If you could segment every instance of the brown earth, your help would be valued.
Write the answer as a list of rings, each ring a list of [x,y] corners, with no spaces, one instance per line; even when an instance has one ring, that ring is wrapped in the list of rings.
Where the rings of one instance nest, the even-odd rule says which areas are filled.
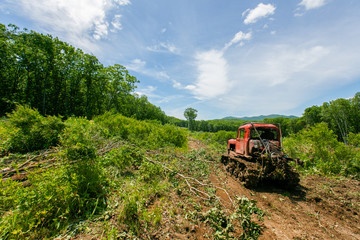
[[[230,176],[219,176],[212,174],[210,180],[215,185],[225,185],[228,192],[233,196],[244,196],[257,201],[257,206],[266,212],[264,220],[264,231],[260,239],[360,239],[360,185],[359,181],[351,180],[337,180],[319,176],[307,176],[302,178],[300,182],[300,186],[291,191],[287,191],[269,186],[264,187],[253,190],[245,188],[243,185]]]
[[[226,189],[226,192],[218,188],[215,193],[222,203],[224,210],[233,211],[228,194],[234,199],[238,197],[245,197],[257,201],[257,207],[266,212],[262,223],[263,231],[259,239],[291,239],[295,240],[310,239],[360,239],[360,181],[348,179],[336,179],[315,175],[302,176],[299,186],[291,190],[285,190],[271,186],[264,186],[254,189],[245,188],[241,183],[229,175],[221,163],[214,161],[212,171],[206,182],[211,185]],[[212,206],[209,202],[203,200],[185,187],[182,193],[172,192],[170,196],[163,196],[163,199],[157,197],[148,207],[149,212],[156,208],[161,208],[161,223],[155,227],[144,228],[142,233],[135,239],[213,239],[213,231],[209,225],[200,221],[192,221],[191,212],[195,212],[196,208],[201,208],[201,212],[207,212]],[[107,235],[103,224],[94,221],[88,228],[89,232],[78,235],[73,239],[114,239]],[[189,139],[189,150],[206,149],[206,145],[197,139]],[[115,226],[120,230],[125,228],[119,226],[116,215],[109,218],[109,226]],[[115,239],[134,239],[130,236],[118,236]]]
[[[326,177],[315,175],[303,176],[298,187],[290,191],[277,188],[270,186],[265,186],[255,189],[247,189],[239,182],[228,174],[222,166],[218,164],[211,175],[210,180],[212,184],[226,188],[228,192],[232,197],[239,196],[244,196],[257,201],[257,206],[266,212],[263,223],[264,229],[262,236],[258,239],[349,239],[360,239],[360,182],[356,180],[346,179],[331,179]],[[216,194],[226,201],[227,197],[221,190]],[[200,146],[192,140],[189,145],[195,149]],[[218,171],[221,167],[224,171]]]

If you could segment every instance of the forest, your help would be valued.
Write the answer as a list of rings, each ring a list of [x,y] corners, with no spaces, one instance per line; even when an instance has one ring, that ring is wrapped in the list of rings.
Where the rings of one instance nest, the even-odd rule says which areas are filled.
[[[271,214],[261,209],[256,203],[266,198],[258,197],[256,189],[245,196],[235,195],[235,190],[223,184],[231,181],[222,170],[219,156],[226,151],[226,140],[236,137],[236,130],[246,121],[233,119],[197,120],[190,122],[166,115],[160,108],[150,103],[146,96],[140,96],[134,93],[139,80],[129,74],[123,65],[104,66],[97,58],[51,36],[20,29],[14,25],[7,26],[0,24],[0,174],[0,239],[80,239],[91,237],[102,239],[159,239],[200,236],[212,239],[258,239],[266,230],[263,223],[269,220]],[[291,165],[301,174],[304,187],[310,178],[317,176],[325,177],[329,181],[360,181],[360,91],[351,98],[334,100],[305,109],[301,118],[265,118],[263,122],[280,124],[283,134],[284,150],[290,157],[302,159],[303,165]],[[350,212],[349,222],[356,221],[360,207],[357,193],[341,199],[345,212]],[[275,190],[276,198],[293,203],[307,189],[299,187],[295,190]],[[303,198],[304,202],[311,204],[319,197],[333,199],[335,195],[328,191],[324,194],[319,192],[317,198]],[[267,211],[276,211],[274,203],[266,203]],[[304,217],[314,217],[311,212]],[[268,191],[261,190],[262,196]]]
[[[60,115],[66,118],[72,116],[85,116],[90,119],[107,111],[114,111],[123,115],[141,120],[146,119],[156,119],[164,123],[166,117],[159,107],[155,106],[148,101],[146,96],[139,96],[133,93],[136,87],[137,79],[129,74],[125,67],[118,65],[104,67],[95,56],[84,53],[81,49],[77,49],[72,46],[49,35],[45,35],[27,30],[21,31],[17,26],[0,24],[0,42],[1,46],[0,59],[0,79],[0,115],[3,116],[18,104],[27,105],[38,110],[43,115]]]

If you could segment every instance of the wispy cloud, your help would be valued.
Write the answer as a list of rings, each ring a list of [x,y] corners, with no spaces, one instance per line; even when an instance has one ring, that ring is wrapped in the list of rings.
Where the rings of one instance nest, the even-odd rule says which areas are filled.
[[[303,0],[297,5],[299,6],[295,11],[295,12],[294,16],[299,17],[303,16],[304,15],[306,11],[322,7],[322,6],[326,5],[326,1],[324,0]]]
[[[326,4],[325,0],[303,0],[298,4],[301,6],[305,7],[306,11],[307,10],[318,8],[324,6]]]
[[[144,70],[146,63],[146,62],[140,59],[135,59],[130,62],[132,63],[127,64],[126,67],[127,69],[138,72],[142,72]]]
[[[261,18],[267,17],[274,14],[275,12],[276,7],[274,5],[270,4],[265,4],[261,3],[254,9],[247,9],[244,13],[243,11],[243,16],[246,15],[247,15],[244,21],[245,24],[251,24],[256,22]]]
[[[314,44],[313,40],[304,43],[294,44],[276,44],[260,45],[245,54],[243,52],[231,53],[227,60],[231,63],[228,74],[229,78],[233,81],[232,87],[228,93],[222,96],[223,100],[215,103],[217,107],[231,111],[231,107],[227,103],[230,101],[238,103],[239,115],[246,115],[262,113],[265,114],[276,112],[285,112],[290,111],[296,107],[320,96],[328,91],[344,84],[348,81],[353,81],[354,77],[359,76],[360,71],[356,66],[360,61],[356,53],[352,51],[353,47],[351,42],[347,47],[342,47],[331,44]]]
[[[225,44],[224,50],[228,49],[228,48],[234,44],[241,42],[239,43],[241,44],[243,40],[250,40],[252,36],[252,33],[251,32],[247,33],[242,33],[244,32],[240,31],[239,32],[235,34],[234,38],[229,42]]]
[[[169,80],[171,79],[169,75],[164,71],[162,70],[158,71],[154,69],[150,68],[145,65],[147,65],[146,61],[139,59],[133,59],[130,63],[126,65],[126,68],[129,70],[137,72],[154,78],[162,81],[165,80]]]
[[[149,97],[156,97],[158,96],[154,94],[154,91],[156,91],[157,87],[153,86],[149,85],[151,86],[144,87],[146,88],[138,89],[135,93],[139,95],[141,95],[139,96],[145,95]]]
[[[115,0],[116,4],[117,2],[118,4],[123,6],[131,4],[130,0]]]
[[[161,43],[148,47],[147,46],[147,50],[154,52],[161,52],[165,53],[167,52],[177,54],[180,52],[178,48],[173,44],[169,43],[159,42]]]
[[[117,31],[115,30],[122,30],[122,24],[120,20],[121,20],[122,16],[123,15],[118,14],[116,15],[115,15],[111,23],[113,27],[114,28],[110,31],[115,32]]]

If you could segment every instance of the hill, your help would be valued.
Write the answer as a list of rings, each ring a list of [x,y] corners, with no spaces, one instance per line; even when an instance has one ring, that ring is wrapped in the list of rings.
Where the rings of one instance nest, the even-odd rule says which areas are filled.
[[[283,115],[275,114],[271,114],[269,115],[252,116],[248,117],[247,116],[243,117],[236,117],[230,116],[222,118],[222,119],[226,120],[230,119],[233,120],[237,120],[254,121],[262,121],[266,118],[268,118],[269,119],[283,117],[281,118],[295,119],[299,117],[292,115]]]

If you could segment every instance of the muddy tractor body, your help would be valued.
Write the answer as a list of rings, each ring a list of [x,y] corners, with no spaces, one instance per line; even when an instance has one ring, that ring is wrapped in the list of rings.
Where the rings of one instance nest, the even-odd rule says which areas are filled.
[[[225,166],[228,172],[249,187],[255,187],[261,183],[265,183],[276,184],[288,188],[295,187],[299,181],[299,175],[288,163],[293,160],[282,153],[282,136],[280,127],[273,124],[257,123],[249,123],[239,127],[236,139],[229,139],[227,145],[227,154],[222,155],[222,162]]]

